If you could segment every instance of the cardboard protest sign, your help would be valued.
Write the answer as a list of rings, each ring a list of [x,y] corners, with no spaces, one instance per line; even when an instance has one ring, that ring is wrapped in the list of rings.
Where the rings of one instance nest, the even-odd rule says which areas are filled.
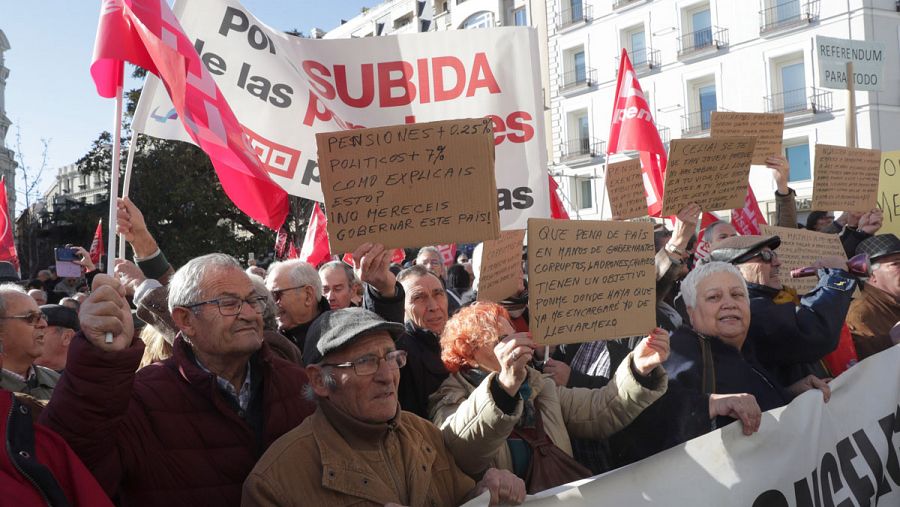
[[[817,144],[815,153],[812,210],[869,211],[877,203],[881,156],[881,152],[878,150]]]
[[[671,142],[667,167],[662,215],[667,216],[676,214],[689,204],[695,201],[705,211],[743,208],[749,182],[749,172],[756,141],[749,137],[727,137],[723,138],[677,139]]]
[[[331,252],[350,252],[364,242],[380,242],[388,248],[410,247],[452,242],[466,243],[498,238],[500,233],[496,183],[494,177],[494,143],[490,118],[446,121],[317,134],[321,181],[325,196]]]
[[[877,232],[881,234],[890,233],[900,236],[900,151],[882,152],[879,181],[877,206],[883,211],[884,217],[882,228]]]
[[[517,293],[523,280],[522,263],[522,247],[525,235],[525,230],[516,230],[512,231],[503,231],[499,239],[485,241],[483,245],[477,289],[477,300],[498,302]]]
[[[726,112],[713,111],[711,115],[711,121],[710,136],[714,138],[723,137],[752,137],[756,139],[756,143],[751,161],[755,165],[765,165],[767,156],[782,155],[782,142],[784,126],[784,113],[760,113]]]
[[[492,119],[497,154],[496,176],[502,229],[525,229],[528,217],[548,217],[550,212],[543,103],[541,92],[538,33],[530,27],[496,27],[474,31],[446,30],[373,37],[322,39],[296,37],[266,25],[238,0],[192,0],[175,2],[173,10],[241,125],[272,179],[290,194],[324,203],[315,133],[361,128],[486,116]],[[131,126],[137,132],[166,139],[189,140],[165,88],[149,76]],[[422,16],[430,20],[430,5]]]
[[[633,159],[610,164],[607,166],[606,177],[606,188],[609,198],[612,215],[621,220],[645,216],[647,212],[647,203],[641,171],[641,163],[639,159]]]
[[[816,261],[824,257],[835,256],[847,258],[838,234],[828,234],[802,229],[781,227],[761,224],[759,229],[763,235],[776,235],[780,237],[781,245],[775,250],[781,263],[780,272],[781,281],[786,285],[794,288],[802,295],[812,290],[817,285],[818,277],[790,278],[790,270],[811,266]]]
[[[648,222],[596,221],[574,221],[530,219],[528,223],[529,253],[529,303],[530,326],[534,340],[543,345],[582,342],[647,334],[655,325],[655,272],[652,224]]]

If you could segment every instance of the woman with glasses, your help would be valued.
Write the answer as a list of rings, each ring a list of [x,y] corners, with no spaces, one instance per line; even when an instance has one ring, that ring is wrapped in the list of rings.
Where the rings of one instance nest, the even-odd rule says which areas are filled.
[[[508,470],[525,479],[529,494],[592,474],[572,459],[570,437],[601,439],[619,431],[666,391],[666,372],[659,366],[669,354],[668,332],[657,328],[628,355],[607,385],[600,389],[557,387],[552,379],[529,366],[536,346],[529,333],[515,332],[506,309],[494,303],[479,303],[462,309],[447,324],[441,336],[442,360],[451,374],[430,398],[430,417],[441,429],[450,449],[461,468],[471,475],[478,475],[490,467]]]

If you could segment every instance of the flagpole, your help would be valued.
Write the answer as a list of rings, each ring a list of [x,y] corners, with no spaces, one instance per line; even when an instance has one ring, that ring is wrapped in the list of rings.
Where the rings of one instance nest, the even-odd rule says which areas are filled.
[[[129,196],[134,154],[136,149],[138,132],[137,132],[132,129],[132,137],[127,155],[124,179],[122,187],[122,197],[125,198]],[[126,259],[126,242],[123,236],[119,236],[119,249],[117,258]]]
[[[110,183],[110,193],[109,218],[108,225],[109,229],[108,238],[109,245],[107,249],[107,272],[110,276],[114,276],[114,270],[115,264],[110,257],[116,250],[117,203],[116,198],[118,194],[121,139],[122,116],[123,100],[123,86],[120,82],[116,89],[115,115],[114,120],[112,161]],[[107,332],[105,336],[105,343],[113,343],[113,336],[111,332]]]

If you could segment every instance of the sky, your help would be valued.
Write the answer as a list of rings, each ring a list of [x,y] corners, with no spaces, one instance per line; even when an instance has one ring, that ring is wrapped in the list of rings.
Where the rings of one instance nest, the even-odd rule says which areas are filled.
[[[6,147],[18,152],[16,137],[18,128],[22,156],[26,165],[36,170],[41,166],[42,139],[48,140],[47,163],[40,186],[41,194],[52,185],[58,167],[75,162],[84,155],[101,132],[112,130],[114,115],[114,100],[98,97],[89,73],[99,11],[100,0],[0,0],[0,26],[12,48],[4,53],[5,65],[9,70],[5,95],[6,116],[13,122],[5,139]],[[313,26],[327,31],[339,26],[341,18],[349,19],[359,14],[362,7],[378,5],[378,0],[244,0],[243,5],[258,18],[271,27],[282,30],[297,29],[307,34]],[[140,88],[140,80],[126,81],[126,88]],[[21,170],[18,172],[17,190],[22,188]],[[21,209],[25,205],[21,193],[18,200]]]

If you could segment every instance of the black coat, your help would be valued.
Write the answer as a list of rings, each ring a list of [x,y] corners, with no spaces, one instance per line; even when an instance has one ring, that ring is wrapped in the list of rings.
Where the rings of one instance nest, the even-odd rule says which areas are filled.
[[[405,322],[406,331],[397,341],[397,348],[407,352],[407,364],[402,368],[398,396],[402,409],[416,414],[428,420],[428,397],[437,390],[449,374],[441,359],[441,350],[439,337],[430,331],[416,326],[410,322]]]

